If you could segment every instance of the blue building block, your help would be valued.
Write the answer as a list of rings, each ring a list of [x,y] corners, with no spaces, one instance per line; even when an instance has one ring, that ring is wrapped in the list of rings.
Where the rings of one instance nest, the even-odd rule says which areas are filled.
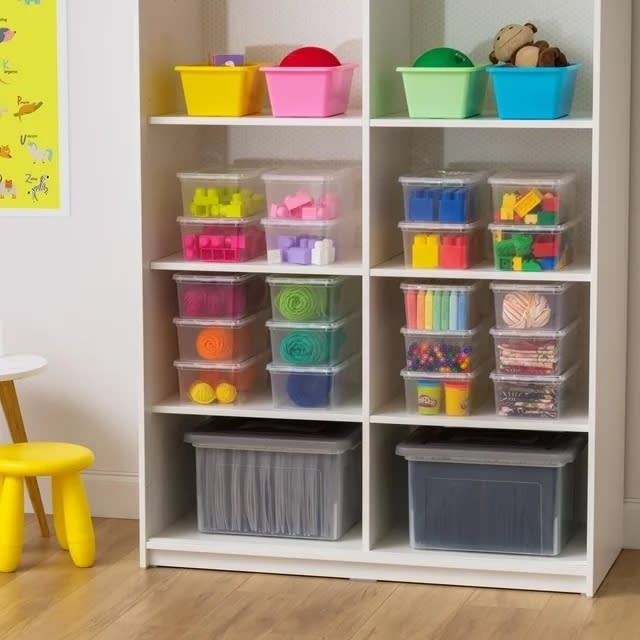
[[[468,197],[469,193],[466,189],[443,189],[440,196],[439,211],[439,220],[441,223],[454,224],[463,224],[467,222]]]
[[[414,222],[432,222],[437,221],[435,201],[436,191],[417,189],[410,193],[409,200],[409,211],[408,220]]]
[[[556,257],[548,257],[544,258],[538,259],[543,271],[551,270],[555,270],[557,266],[558,260]]]

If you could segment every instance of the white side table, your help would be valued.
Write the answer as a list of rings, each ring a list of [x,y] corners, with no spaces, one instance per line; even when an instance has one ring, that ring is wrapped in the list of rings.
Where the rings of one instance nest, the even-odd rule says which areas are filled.
[[[5,355],[0,357],[0,400],[9,430],[14,443],[27,442],[27,437],[16,391],[14,381],[34,375],[44,370],[48,362],[42,357],[35,355]],[[25,478],[32,506],[37,517],[42,537],[49,537],[49,529],[36,477]]]

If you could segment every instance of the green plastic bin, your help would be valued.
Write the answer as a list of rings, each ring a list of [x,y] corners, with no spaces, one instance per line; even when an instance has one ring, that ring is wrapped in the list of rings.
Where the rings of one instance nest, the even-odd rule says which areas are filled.
[[[415,67],[400,67],[396,70],[402,74],[409,114],[410,118],[443,118],[458,119],[471,117],[481,113],[486,92],[488,76],[485,66],[472,67],[423,68]]]

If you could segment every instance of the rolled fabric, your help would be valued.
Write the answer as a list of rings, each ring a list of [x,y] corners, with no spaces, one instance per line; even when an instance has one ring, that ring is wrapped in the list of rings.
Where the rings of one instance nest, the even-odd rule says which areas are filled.
[[[330,340],[327,332],[323,332],[300,330],[294,330],[285,335],[280,344],[279,354],[283,362],[300,365],[310,365],[327,364],[331,357]]]
[[[332,383],[332,376],[321,374],[290,374],[287,380],[287,393],[292,403],[298,407],[307,408],[315,408],[326,407],[330,405],[330,395]]]
[[[234,353],[234,330],[222,327],[210,327],[199,332],[196,341],[196,351],[201,358],[212,361],[221,361],[232,360]]]
[[[315,287],[309,287],[302,285],[290,285],[282,288],[276,296],[275,304],[282,317],[288,320],[301,322],[317,320],[323,319],[326,313],[325,306],[325,298],[324,291],[317,292]]]

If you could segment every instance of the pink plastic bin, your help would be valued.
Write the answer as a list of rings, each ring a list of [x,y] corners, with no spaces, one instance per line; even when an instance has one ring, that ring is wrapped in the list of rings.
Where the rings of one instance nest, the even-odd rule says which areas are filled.
[[[348,105],[355,64],[344,64],[333,67],[261,67],[265,74],[273,115],[277,117],[326,117],[345,113]]]
[[[261,215],[242,219],[234,219],[183,217],[177,218],[181,229],[183,253],[184,260],[191,261],[218,262],[244,262],[266,255],[265,233],[260,223]]]

